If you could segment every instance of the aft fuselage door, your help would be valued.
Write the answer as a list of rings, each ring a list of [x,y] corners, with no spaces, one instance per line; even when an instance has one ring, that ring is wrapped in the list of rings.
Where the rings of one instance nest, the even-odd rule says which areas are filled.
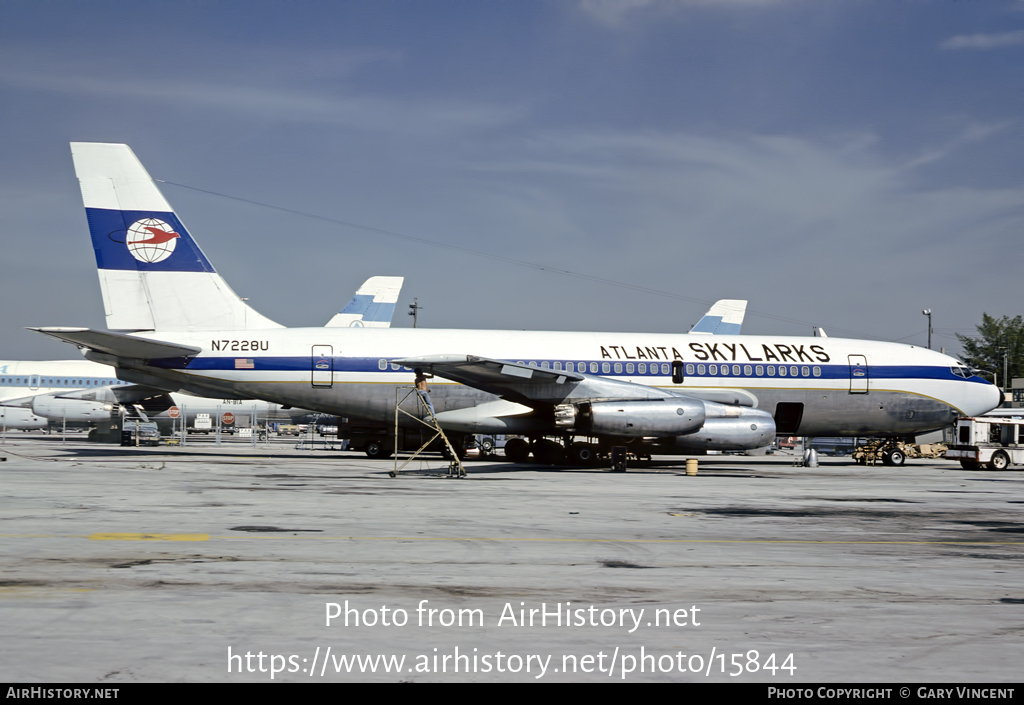
[[[867,394],[869,390],[869,370],[865,355],[849,355],[850,385],[850,394]]]
[[[311,368],[311,381],[313,387],[324,388],[330,388],[333,384],[333,346],[325,345],[312,345]]]

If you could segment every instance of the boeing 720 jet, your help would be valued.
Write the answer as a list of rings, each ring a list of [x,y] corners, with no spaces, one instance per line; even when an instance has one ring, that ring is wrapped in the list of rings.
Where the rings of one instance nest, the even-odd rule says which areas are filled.
[[[491,433],[521,434],[531,440],[509,454],[520,460],[532,452],[544,461],[583,460],[611,446],[627,446],[639,455],[764,447],[777,435],[904,437],[949,426],[958,415],[975,416],[999,405],[1000,391],[956,360],[938,352],[904,344],[835,338],[730,335],[353,328],[285,328],[256,312],[226,285],[130,149],[124,144],[73,143],[72,153],[83,196],[110,330],[38,328],[41,332],[79,346],[88,359],[115,367],[119,380],[217,398],[256,398],[351,418],[393,423],[399,392],[434,374],[429,392],[441,426],[454,434]],[[148,226],[180,235],[157,246],[132,244],[127,234]]]

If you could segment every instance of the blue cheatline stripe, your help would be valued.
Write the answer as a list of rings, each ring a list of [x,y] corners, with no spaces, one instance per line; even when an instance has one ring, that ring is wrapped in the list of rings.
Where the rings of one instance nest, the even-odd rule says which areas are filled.
[[[770,364],[687,362],[687,370],[691,364],[695,371],[684,374],[685,379],[787,380],[792,379],[815,380],[850,380],[849,364]],[[311,356],[292,356],[286,357],[266,356],[250,358],[201,356],[190,360],[182,358],[149,361],[153,366],[168,369],[185,369],[196,371],[248,370],[282,372],[311,372]],[[868,367],[868,379],[927,379],[961,381],[989,384],[988,381],[976,376],[968,380],[953,374],[949,367],[929,366],[876,365]],[[333,359],[333,372],[338,373],[362,373],[408,371],[403,368],[392,370],[391,358],[337,357]],[[662,373],[660,368],[664,361],[648,363],[648,373],[626,372],[626,363],[621,363],[621,372],[615,372],[615,363],[604,360],[577,360],[559,360],[564,369],[566,362],[586,362],[589,375],[590,363],[597,363],[600,371],[596,375],[610,377],[665,377],[671,374]],[[541,361],[536,361],[538,368],[558,372],[553,368],[554,360],[547,360],[550,368],[540,368]],[[775,367],[776,375],[767,374],[767,367]],[[780,367],[786,367],[787,375],[777,374]],[[820,376],[813,376],[814,367],[821,368]],[[610,364],[610,372],[603,372],[603,363]],[[387,364],[387,369],[379,369],[382,358]],[[805,366],[813,373],[808,375],[801,374]],[[756,367],[762,367],[764,374],[756,375]],[[740,374],[733,374],[733,366],[738,366]],[[711,366],[717,367],[717,375],[710,372]],[[698,373],[699,365],[704,366],[704,374]],[[799,374],[788,374],[794,366]],[[745,374],[745,367],[751,367],[751,374]],[[246,367],[251,360],[252,367]]]
[[[92,208],[86,208],[98,268],[112,270],[149,271],[213,272],[214,268],[201,251],[178,218],[173,212],[146,211],[128,211]],[[173,251],[167,258],[157,262],[144,262],[133,256],[126,242],[128,230],[135,222],[147,219],[155,219],[165,222],[178,237],[173,239]]]

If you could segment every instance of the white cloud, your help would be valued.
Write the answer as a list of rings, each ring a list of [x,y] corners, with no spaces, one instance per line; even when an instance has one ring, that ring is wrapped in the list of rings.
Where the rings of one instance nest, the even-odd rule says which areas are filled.
[[[642,10],[650,11],[671,12],[687,7],[757,6],[776,4],[783,0],[579,0],[579,7],[589,17],[609,27],[617,27],[623,24],[627,17],[638,15]]]
[[[940,46],[944,49],[979,49],[984,50],[1024,44],[1024,29],[1019,31],[989,34],[957,35],[947,40]]]
[[[460,131],[499,126],[522,119],[528,110],[523,105],[502,105],[456,100],[403,99],[359,96],[338,88],[331,93],[309,90],[223,84],[210,82],[151,79],[100,79],[82,76],[22,73],[14,71],[0,72],[0,83],[35,91],[44,90],[61,93],[135,99],[141,104],[159,103],[172,106],[241,112],[252,118],[411,134],[422,134],[443,131]]]

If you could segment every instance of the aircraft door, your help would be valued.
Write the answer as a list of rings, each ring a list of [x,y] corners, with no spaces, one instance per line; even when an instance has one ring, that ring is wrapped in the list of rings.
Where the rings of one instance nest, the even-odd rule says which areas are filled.
[[[849,355],[850,385],[850,394],[867,394],[869,390],[869,368],[865,356],[861,355]]]
[[[313,387],[320,388],[330,388],[333,384],[333,347],[328,345],[312,345],[311,364],[311,382]]]

